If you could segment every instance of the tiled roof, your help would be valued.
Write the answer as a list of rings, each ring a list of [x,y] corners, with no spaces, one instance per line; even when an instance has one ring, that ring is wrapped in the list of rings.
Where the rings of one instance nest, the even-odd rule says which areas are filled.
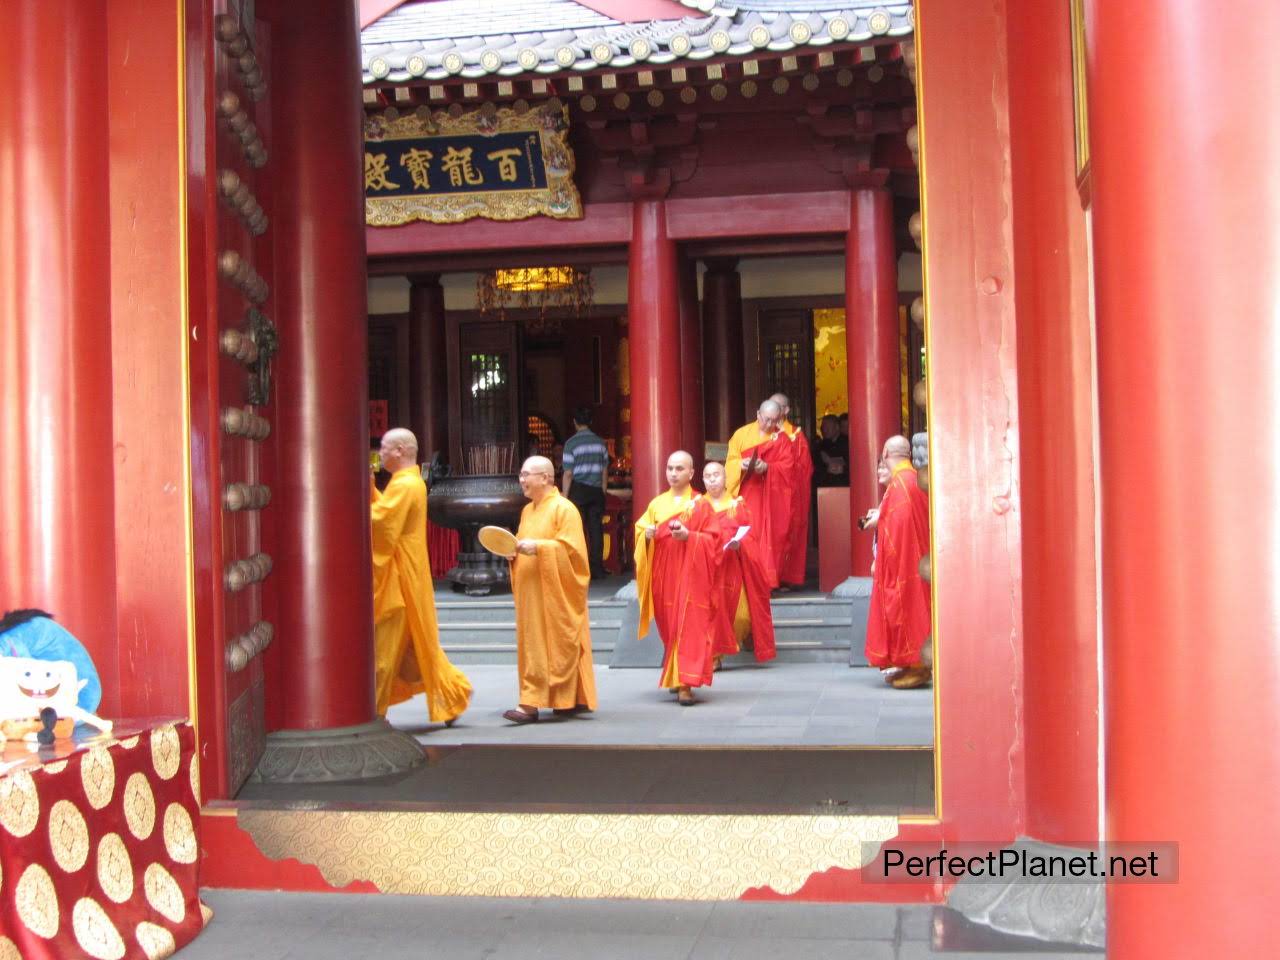
[[[692,13],[680,19],[622,23],[572,0],[433,0],[403,5],[362,30],[363,74],[365,84],[528,75],[624,68],[641,63],[660,65],[728,56],[744,56],[839,44],[863,44],[880,38],[904,37],[913,31],[914,14],[910,3],[878,3],[873,0],[832,0],[828,10],[821,0],[741,0],[731,3],[712,0],[680,0]]]

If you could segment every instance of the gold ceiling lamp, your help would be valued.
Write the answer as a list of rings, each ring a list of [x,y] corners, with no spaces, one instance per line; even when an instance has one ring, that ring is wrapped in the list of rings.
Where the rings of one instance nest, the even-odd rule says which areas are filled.
[[[594,284],[590,271],[567,266],[538,266],[500,269],[480,273],[477,278],[477,305],[482,315],[496,314],[504,319],[509,308],[537,309],[537,317],[525,320],[525,328],[532,333],[559,333],[563,314],[571,311],[576,318],[586,315],[593,302]]]

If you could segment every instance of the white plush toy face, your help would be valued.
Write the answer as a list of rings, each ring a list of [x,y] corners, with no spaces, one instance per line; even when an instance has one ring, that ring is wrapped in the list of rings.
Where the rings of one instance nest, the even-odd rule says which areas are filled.
[[[38,717],[42,708],[52,707],[60,717],[69,716],[76,707],[80,689],[86,684],[88,679],[79,681],[75,665],[68,661],[51,661],[14,657],[0,657],[0,720],[23,720]]]

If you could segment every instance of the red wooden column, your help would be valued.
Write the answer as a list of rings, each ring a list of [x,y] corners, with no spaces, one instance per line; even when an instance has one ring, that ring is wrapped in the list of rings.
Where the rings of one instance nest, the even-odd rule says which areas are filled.
[[[1100,421],[1107,840],[1178,841],[1181,876],[1170,886],[1115,884],[1108,886],[1108,956],[1119,959],[1209,955],[1227,942],[1234,957],[1274,955],[1275,920],[1263,902],[1275,886],[1274,852],[1280,848],[1280,821],[1273,810],[1280,777],[1280,438],[1275,427],[1280,391],[1280,113],[1262,106],[1280,101],[1280,6],[1262,1],[1243,4],[1244,29],[1224,34],[1203,28],[1223,11],[1213,0],[1188,0],[1172,8],[1159,0],[1136,0],[1120,5],[1095,1],[1088,5],[1088,59]]]
[[[313,749],[313,760],[288,765],[290,779],[326,779],[386,773],[372,754],[360,761],[332,749],[335,742],[356,751],[388,727],[374,722],[367,398],[367,302],[362,165],[360,66],[355,7],[345,0],[318,0],[303,6],[278,0],[264,11],[272,26],[274,115],[282,119],[269,146],[275,192],[275,281],[271,297],[281,346],[275,361],[280,496],[277,502],[278,541],[280,684],[267,695],[283,697],[283,730],[272,735],[260,768],[264,775],[282,765],[272,762],[272,750]]]
[[[667,232],[665,203],[660,200],[636,200],[633,209],[633,228],[629,254],[628,298],[633,467],[633,516],[639,516],[647,507],[649,500],[666,487],[664,474],[667,456],[681,446],[681,353],[679,280],[676,245]]]
[[[859,517],[878,503],[882,492],[874,474],[885,439],[901,431],[897,277],[891,195],[884,189],[862,188],[851,191],[851,215],[846,247],[846,335],[848,372],[851,518]],[[852,534],[852,576],[863,577],[870,575],[872,538],[856,530]]]
[[[448,457],[448,427],[445,312],[443,288],[438,274],[410,276],[409,354],[410,408],[410,426],[419,441],[419,453],[421,461],[427,461],[435,450]]]
[[[0,143],[7,144],[0,157],[0,443],[0,610],[23,607],[45,608],[85,643],[101,674],[105,696],[102,712],[109,717],[117,708],[112,409],[111,283],[109,258],[104,255],[110,237],[107,117],[99,96],[107,83],[107,47],[103,39],[106,3],[30,0],[7,6],[0,44]],[[49,84],[38,63],[76,63],[75,70]]]
[[[709,260],[703,278],[703,311],[705,415],[705,436],[712,441],[727,442],[734,431],[746,421],[746,412],[743,331],[741,296],[741,280],[734,260]]]
[[[697,263],[693,260],[681,260],[679,271],[680,298],[679,317],[681,344],[681,445],[693,455],[697,468],[702,464],[704,444],[702,321],[700,314],[697,281]]]

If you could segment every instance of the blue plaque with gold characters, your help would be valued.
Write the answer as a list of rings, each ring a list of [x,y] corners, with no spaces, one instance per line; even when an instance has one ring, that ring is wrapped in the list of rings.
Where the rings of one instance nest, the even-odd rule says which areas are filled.
[[[542,215],[560,219],[582,218],[581,198],[573,181],[574,157],[567,142],[568,116],[566,107],[546,105],[520,113],[508,108],[451,116],[424,110],[390,120],[382,114],[366,117],[364,153],[366,223],[371,226],[397,226],[417,220],[439,223],[454,223],[477,217],[506,221]]]

